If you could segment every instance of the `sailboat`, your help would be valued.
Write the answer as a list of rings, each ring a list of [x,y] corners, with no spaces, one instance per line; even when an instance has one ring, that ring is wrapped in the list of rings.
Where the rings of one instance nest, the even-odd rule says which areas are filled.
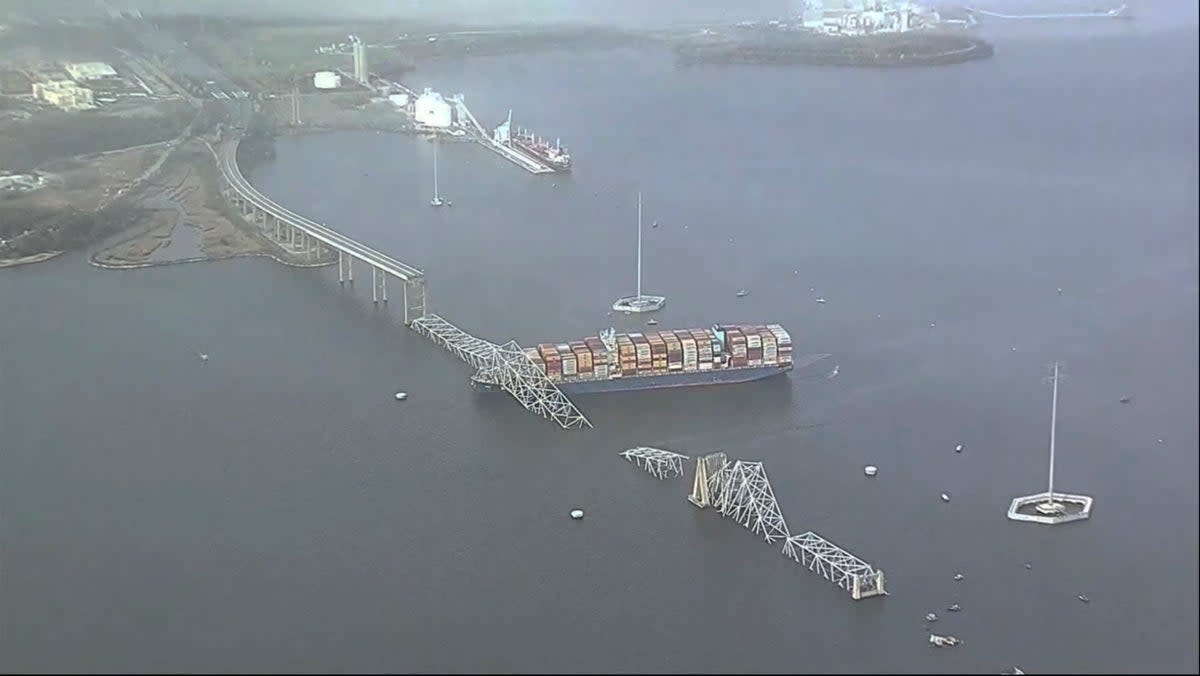
[[[637,256],[637,293],[633,296],[625,296],[616,300],[612,306],[614,311],[635,312],[650,312],[660,310],[665,304],[666,298],[662,296],[650,295],[643,295],[642,290],[642,200],[640,191],[638,197],[638,233]]]
[[[440,198],[438,190],[438,149],[439,143],[435,141],[434,146],[434,160],[433,164],[434,170],[434,196],[430,203],[434,207],[448,206],[450,202],[441,198]]]

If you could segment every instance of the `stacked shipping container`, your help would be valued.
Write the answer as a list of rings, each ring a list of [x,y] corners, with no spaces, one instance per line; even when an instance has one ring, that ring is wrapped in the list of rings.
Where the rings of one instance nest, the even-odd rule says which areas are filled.
[[[792,343],[790,335],[779,325],[726,325],[713,328],[641,333],[619,334],[615,336],[615,350],[609,350],[602,339],[596,336],[560,344],[544,343],[524,351],[533,365],[555,381],[585,380],[706,371],[717,369],[785,366],[792,363]]]

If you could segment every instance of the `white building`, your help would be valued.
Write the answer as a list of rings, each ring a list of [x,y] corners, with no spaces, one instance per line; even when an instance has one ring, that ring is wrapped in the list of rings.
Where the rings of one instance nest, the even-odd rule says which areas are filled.
[[[341,78],[339,74],[331,71],[322,71],[314,73],[313,84],[315,88],[327,90],[332,89],[337,89],[341,87]]]
[[[78,110],[94,107],[92,91],[68,81],[52,81],[33,83],[33,94],[35,99],[56,106],[65,110]]]
[[[414,117],[417,124],[438,128],[449,128],[452,124],[452,106],[438,93],[427,87],[423,94],[418,97],[415,103]]]
[[[74,81],[84,81],[116,76],[117,72],[109,65],[101,62],[84,62],[82,63],[74,63],[65,65],[65,69]]]

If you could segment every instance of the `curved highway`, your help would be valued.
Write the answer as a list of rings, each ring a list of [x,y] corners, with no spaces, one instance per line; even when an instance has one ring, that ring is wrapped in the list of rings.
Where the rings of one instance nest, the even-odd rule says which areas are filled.
[[[310,237],[346,254],[405,281],[422,279],[424,272],[369,247],[294,212],[274,202],[259,192],[242,174],[237,164],[236,154],[240,139],[234,139],[223,144],[219,150],[214,150],[221,173],[226,181],[239,196],[260,210],[300,230]]]

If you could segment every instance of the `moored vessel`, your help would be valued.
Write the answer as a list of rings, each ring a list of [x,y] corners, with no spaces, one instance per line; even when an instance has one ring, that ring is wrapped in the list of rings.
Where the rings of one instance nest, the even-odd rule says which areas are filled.
[[[545,343],[524,350],[528,360],[566,395],[640,390],[747,382],[783,374],[798,368],[804,372],[831,355],[813,354],[793,360],[791,335],[778,324],[764,325],[715,325],[711,328],[621,333],[610,328],[597,336],[561,343]],[[477,376],[471,379],[474,388],[484,391],[500,390],[499,386]]]

